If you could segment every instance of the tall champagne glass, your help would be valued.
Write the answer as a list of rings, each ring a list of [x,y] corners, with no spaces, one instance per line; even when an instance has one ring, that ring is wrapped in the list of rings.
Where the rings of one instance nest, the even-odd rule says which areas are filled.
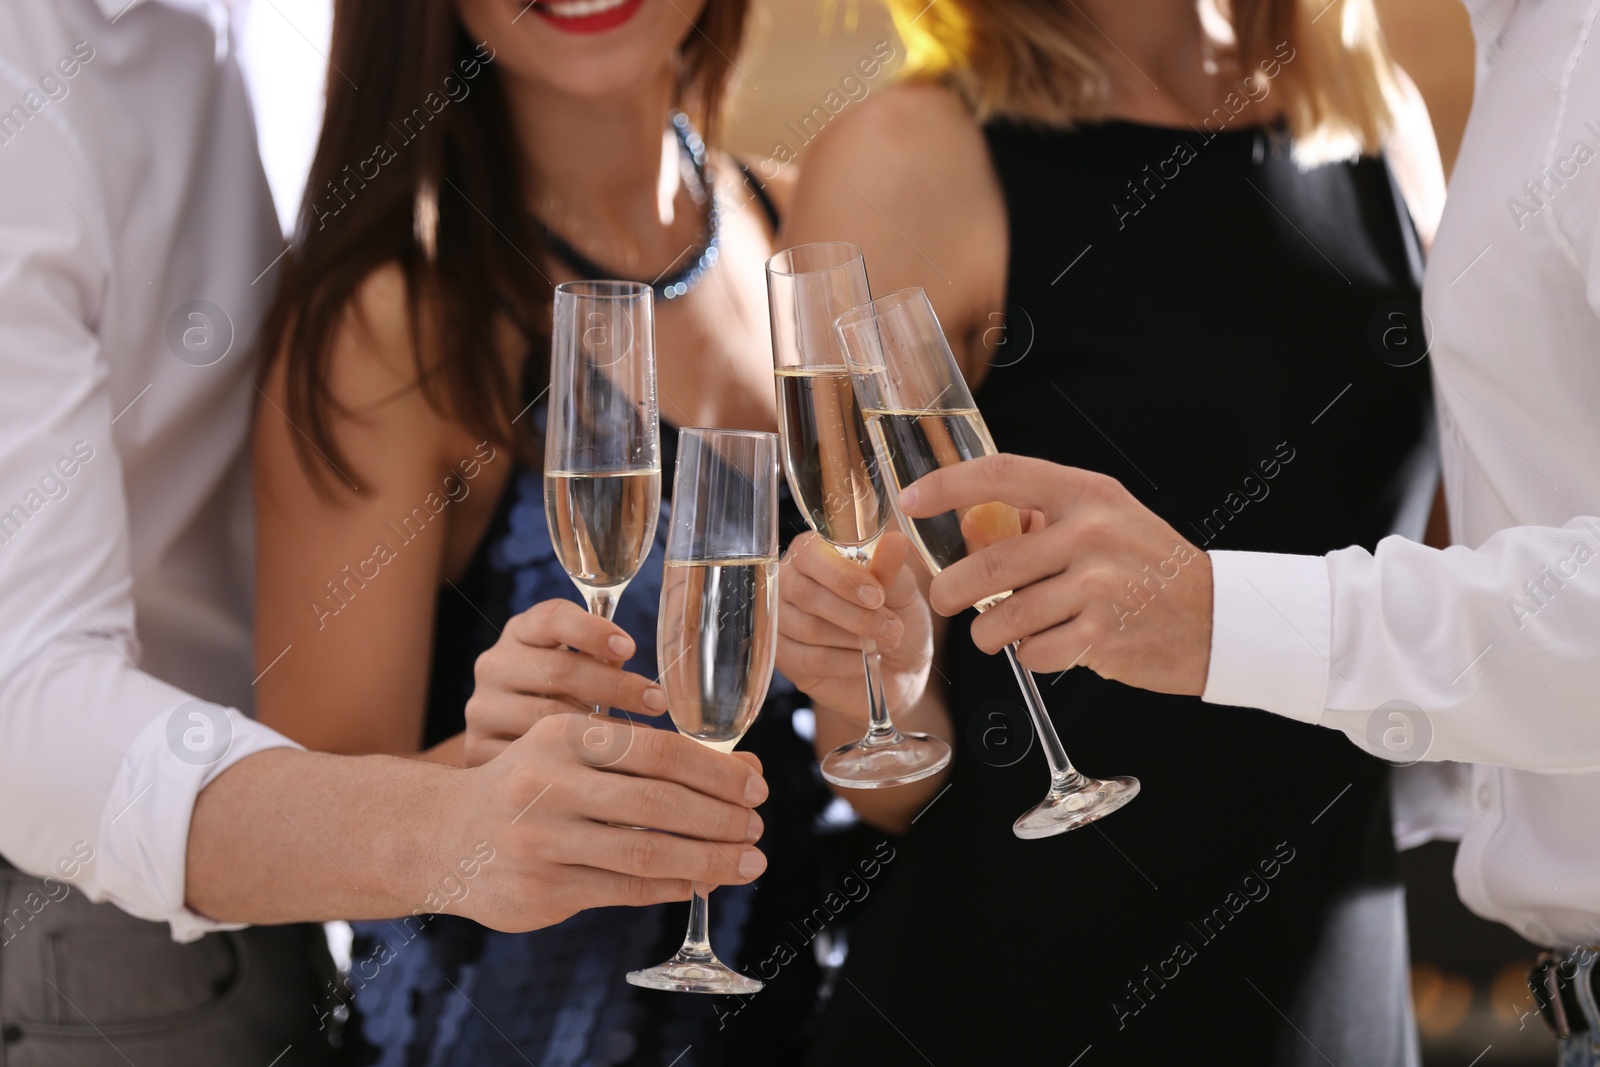
[[[653,544],[660,508],[660,470],[652,289],[646,284],[619,281],[579,281],[556,286],[545,456],[545,503],[548,527],[559,560],[582,594],[591,613],[610,620],[622,592],[637,573]]]
[[[915,288],[895,293],[841,315],[835,322],[876,453],[898,491],[936,469],[997,451],[923,289]],[[1138,794],[1139,782],[1133,778],[1092,779],[1075,770],[1065,752],[1031,673],[1020,665],[1014,643],[1006,651],[1051,771],[1051,786],[1045,800],[1015,821],[1014,834],[1023,839],[1041,838],[1079,827],[1117,810]],[[922,519],[902,518],[927,566],[936,573],[981,547],[1021,533],[1019,516],[1010,506],[996,502]],[[983,611],[1011,594],[1005,591],[974,606]]]
[[[680,433],[658,624],[658,651],[662,682],[672,718],[679,731],[719,751],[731,751],[749,729],[765,699],[775,663],[778,606],[777,437],[771,433],[688,428]],[[626,975],[633,985],[678,992],[750,994],[764,985],[733,970],[717,959],[709,944],[707,885],[695,884],[685,939],[677,954],[663,964]]]
[[[778,253],[767,262],[767,278],[785,470],[791,491],[812,529],[844,557],[865,566],[893,515],[833,326],[834,318],[871,299],[862,251],[848,242],[801,245]],[[936,773],[949,763],[952,751],[944,740],[923,733],[902,733],[893,726],[885,698],[876,643],[869,640],[862,647],[869,712],[867,736],[829,752],[819,763],[824,779],[840,787],[870,789],[909,784]]]

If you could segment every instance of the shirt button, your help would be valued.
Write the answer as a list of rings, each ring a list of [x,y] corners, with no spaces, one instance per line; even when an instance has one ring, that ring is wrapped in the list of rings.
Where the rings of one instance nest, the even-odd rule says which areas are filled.
[[[1486,782],[1479,785],[1477,792],[1478,805],[1483,808],[1489,807],[1492,802],[1493,796],[1493,790],[1489,783]]]

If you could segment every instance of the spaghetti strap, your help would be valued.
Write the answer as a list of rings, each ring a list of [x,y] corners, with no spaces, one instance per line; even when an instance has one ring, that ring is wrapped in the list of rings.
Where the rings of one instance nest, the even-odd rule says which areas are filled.
[[[781,222],[781,214],[762,181],[744,161],[735,159],[735,161],[755,198],[759,202],[774,234],[778,232]]]

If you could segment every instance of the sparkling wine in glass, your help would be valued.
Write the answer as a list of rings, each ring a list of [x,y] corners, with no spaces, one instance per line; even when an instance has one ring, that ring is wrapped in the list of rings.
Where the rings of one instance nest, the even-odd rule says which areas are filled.
[[[769,433],[688,428],[680,433],[658,624],[658,649],[662,684],[678,731],[722,752],[732,751],[749,728],[765,700],[775,662],[778,605],[777,436]],[[685,942],[670,961],[626,975],[635,986],[679,992],[745,994],[763,989],[763,983],[736,972],[718,959],[709,944],[707,885],[694,885]]]
[[[932,471],[997,451],[923,289],[913,288],[892,294],[839,316],[836,325],[874,448],[897,492]],[[1041,838],[1077,828],[1117,810],[1136,796],[1140,786],[1135,778],[1092,779],[1075,770],[1065,752],[1031,673],[1020,665],[1014,642],[1006,651],[1050,767],[1051,785],[1045,800],[1019,818],[1012,829],[1020,839]],[[1012,507],[996,502],[921,519],[902,517],[920,554],[934,574],[990,543],[1021,534],[1020,518]],[[1010,595],[1006,591],[974,606],[981,612]]]
[[[801,245],[781,252],[767,262],[767,277],[785,473],[792,493],[812,529],[844,557],[865,566],[893,515],[833,324],[838,315],[871,300],[862,250],[848,242]],[[820,760],[824,779],[841,787],[871,789],[908,784],[933,775],[950,763],[951,751],[945,740],[922,733],[902,733],[894,727],[885,701],[877,645],[869,639],[862,648],[869,712],[869,731],[861,740],[839,747]]]
[[[545,503],[548,527],[559,560],[582,594],[591,612],[609,620],[623,591],[637,573],[653,544],[660,508],[660,470],[652,289],[646,284],[617,281],[579,281],[555,287],[551,370],[545,450]]]

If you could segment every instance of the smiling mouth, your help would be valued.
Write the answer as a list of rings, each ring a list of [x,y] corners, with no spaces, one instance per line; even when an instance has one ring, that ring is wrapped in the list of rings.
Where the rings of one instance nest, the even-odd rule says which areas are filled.
[[[630,20],[643,4],[644,0],[533,0],[528,9],[542,18],[551,25],[566,32],[583,34],[603,32],[618,27]]]

